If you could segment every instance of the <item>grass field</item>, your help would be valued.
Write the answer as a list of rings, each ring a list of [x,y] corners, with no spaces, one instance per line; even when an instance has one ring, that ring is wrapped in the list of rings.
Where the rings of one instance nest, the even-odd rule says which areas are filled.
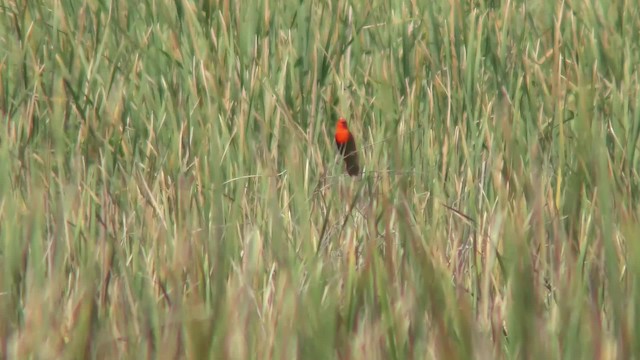
[[[0,300],[0,359],[640,359],[640,141],[640,8],[630,0],[479,0],[475,1],[211,0],[3,0],[0,5]],[[356,138],[364,174],[360,179],[347,176],[332,137],[339,116],[346,117]]]

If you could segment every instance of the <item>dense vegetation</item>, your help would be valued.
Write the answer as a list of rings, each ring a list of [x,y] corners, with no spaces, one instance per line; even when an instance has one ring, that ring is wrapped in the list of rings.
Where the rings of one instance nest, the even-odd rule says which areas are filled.
[[[640,354],[640,182],[639,169],[640,99],[640,9],[632,0],[424,1],[127,0],[4,0],[0,6],[0,299],[0,357],[20,359],[88,358],[345,359],[521,359],[628,359]],[[356,137],[364,174],[359,180],[347,176],[332,139],[337,117],[345,116]]]

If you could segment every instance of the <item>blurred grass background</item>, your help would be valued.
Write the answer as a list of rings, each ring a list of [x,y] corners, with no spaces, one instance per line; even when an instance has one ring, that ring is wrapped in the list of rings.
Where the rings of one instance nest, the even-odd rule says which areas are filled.
[[[639,164],[640,104],[638,69],[640,62],[640,9],[629,0],[346,1],[112,0],[1,1],[0,10],[0,357],[10,359],[144,358],[289,359],[628,359],[640,357],[640,250]],[[357,141],[365,173],[361,180],[347,177],[332,140],[337,117],[346,116]]]

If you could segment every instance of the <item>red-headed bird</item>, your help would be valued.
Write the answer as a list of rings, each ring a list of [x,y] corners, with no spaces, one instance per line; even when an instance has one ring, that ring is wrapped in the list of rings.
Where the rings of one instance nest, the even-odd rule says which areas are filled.
[[[356,176],[360,174],[360,170],[355,141],[353,135],[348,129],[346,120],[341,117],[338,121],[336,126],[335,137],[336,144],[339,151],[343,157],[345,162],[347,173],[351,176]]]

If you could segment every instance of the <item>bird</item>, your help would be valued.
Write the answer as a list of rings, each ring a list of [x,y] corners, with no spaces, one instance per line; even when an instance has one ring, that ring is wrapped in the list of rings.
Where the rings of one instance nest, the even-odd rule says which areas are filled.
[[[351,176],[358,176],[360,173],[360,169],[355,140],[348,128],[346,119],[340,117],[337,123],[335,133],[335,141],[340,154],[343,156],[347,173]]]

